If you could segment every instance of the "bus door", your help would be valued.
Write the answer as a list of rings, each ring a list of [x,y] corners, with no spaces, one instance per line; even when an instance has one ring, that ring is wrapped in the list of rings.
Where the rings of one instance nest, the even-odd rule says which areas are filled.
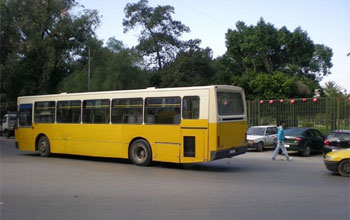
[[[17,140],[19,144],[19,148],[22,150],[26,150],[35,151],[35,145],[33,136],[32,119],[32,104],[21,104],[19,105],[18,120],[18,126],[15,132],[16,142]]]
[[[208,137],[208,121],[206,120],[200,119],[200,100],[199,96],[183,96],[182,115],[181,130],[182,136],[182,140],[180,155],[180,162],[201,162],[205,161]],[[203,103],[206,103],[206,101],[208,94],[202,94],[201,98]],[[206,115],[201,115],[205,118],[209,117]]]

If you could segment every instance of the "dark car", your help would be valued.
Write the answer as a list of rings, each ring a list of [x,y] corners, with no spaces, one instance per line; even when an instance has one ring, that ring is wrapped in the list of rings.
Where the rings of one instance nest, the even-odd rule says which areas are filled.
[[[303,156],[307,157],[308,156],[313,152],[323,152],[323,148],[325,137],[321,132],[315,129],[311,128],[288,128],[284,130],[285,139],[284,141],[287,151],[296,151],[300,152]]]
[[[334,131],[333,131],[329,134],[324,142],[324,155],[330,152],[343,149],[350,148],[350,130],[336,130]]]

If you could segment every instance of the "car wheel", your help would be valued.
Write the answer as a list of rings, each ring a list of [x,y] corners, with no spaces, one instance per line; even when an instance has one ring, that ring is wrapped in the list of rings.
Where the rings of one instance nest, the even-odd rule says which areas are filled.
[[[41,136],[38,143],[38,150],[40,154],[42,157],[46,157],[50,156],[50,144],[49,139],[45,136]]]
[[[262,152],[264,148],[264,146],[263,142],[259,142],[257,146],[257,150],[258,152]]]
[[[304,148],[301,153],[302,153],[302,156],[306,157],[310,156],[311,152],[311,149],[309,144],[305,144]]]
[[[141,166],[146,166],[150,164],[152,160],[152,154],[150,146],[147,141],[143,140],[144,139],[139,139],[132,143],[132,144],[129,149],[129,157],[132,162],[136,165]]]
[[[343,160],[339,163],[338,168],[338,173],[342,176],[344,176],[349,177],[350,175],[350,160],[348,159],[344,159],[346,160]]]

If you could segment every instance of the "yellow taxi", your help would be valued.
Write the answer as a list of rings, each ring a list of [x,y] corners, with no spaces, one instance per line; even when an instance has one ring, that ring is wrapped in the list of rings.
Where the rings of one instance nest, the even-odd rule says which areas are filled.
[[[327,169],[334,172],[338,172],[341,176],[345,176],[349,177],[350,175],[350,149],[343,149],[345,150],[341,150],[330,152],[325,156],[324,162]]]

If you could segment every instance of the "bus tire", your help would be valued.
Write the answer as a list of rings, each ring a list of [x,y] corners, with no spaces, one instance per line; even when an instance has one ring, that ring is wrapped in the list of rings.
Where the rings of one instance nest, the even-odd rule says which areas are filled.
[[[51,152],[50,151],[50,143],[48,138],[44,135],[42,136],[41,136],[38,142],[38,150],[40,154],[40,156],[45,157],[49,157]]]
[[[132,162],[134,164],[138,166],[149,166],[152,161],[152,152],[149,144],[146,140],[142,139],[138,139],[132,143],[129,149],[129,158]]]

